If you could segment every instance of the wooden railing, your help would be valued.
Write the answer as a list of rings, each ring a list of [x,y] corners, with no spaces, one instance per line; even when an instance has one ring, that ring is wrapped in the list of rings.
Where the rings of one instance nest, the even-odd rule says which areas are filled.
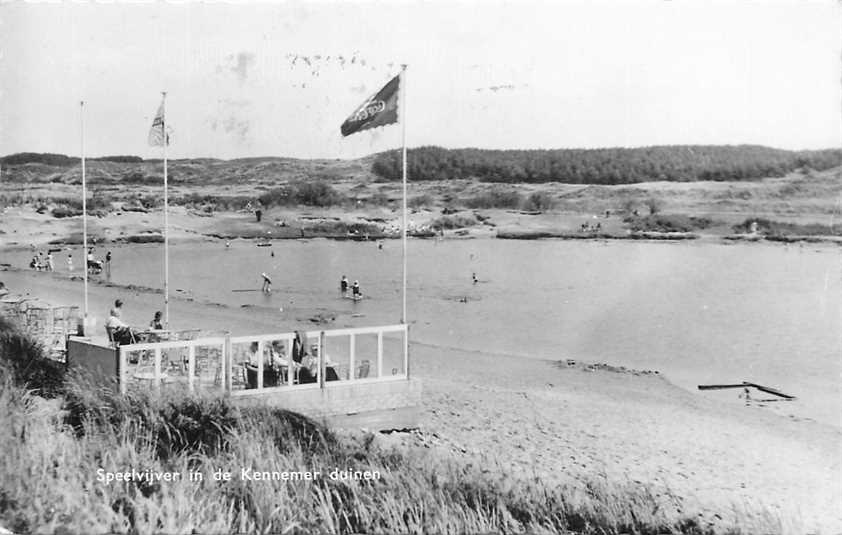
[[[224,391],[235,396],[245,396],[281,389],[330,388],[341,384],[405,380],[409,378],[408,326],[403,325],[308,331],[299,335],[311,365],[292,359],[296,332],[241,336],[208,337],[189,340],[154,342],[119,346],[119,377],[121,391],[125,393],[132,385],[157,389],[167,385],[195,390],[200,389]]]

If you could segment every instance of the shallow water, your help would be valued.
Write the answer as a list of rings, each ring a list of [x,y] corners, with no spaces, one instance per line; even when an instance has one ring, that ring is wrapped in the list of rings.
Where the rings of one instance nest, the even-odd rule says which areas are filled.
[[[477,239],[453,241],[416,240],[409,243],[408,313],[414,342],[535,358],[572,359],[662,371],[677,385],[693,390],[700,384],[749,381],[777,388],[800,397],[797,402],[769,404],[772,410],[840,425],[839,415],[842,296],[839,249],[833,247],[695,242],[514,241]],[[401,243],[389,240],[380,251],[374,243],[312,241],[276,241],[272,247],[256,247],[253,242],[236,241],[227,249],[222,242],[191,243],[170,247],[170,293],[234,306],[253,305],[264,314],[276,313],[283,322],[281,307],[321,307],[340,314],[341,324],[370,325],[400,321]],[[162,245],[115,247],[112,282],[162,288]],[[360,281],[366,299],[358,303],[338,297],[338,282],[342,274]],[[262,271],[273,279],[273,293],[267,296],[259,291]],[[64,255],[58,254],[56,264],[63,269]],[[472,272],[481,280],[472,284]]]

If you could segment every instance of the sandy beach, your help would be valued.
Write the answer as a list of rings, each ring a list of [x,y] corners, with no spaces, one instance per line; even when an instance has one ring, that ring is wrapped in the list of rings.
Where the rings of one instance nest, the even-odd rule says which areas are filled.
[[[616,485],[648,489],[671,515],[699,512],[703,521],[722,528],[736,523],[744,529],[791,533],[842,533],[842,452],[842,429],[804,419],[783,417],[752,405],[743,406],[679,389],[659,374],[621,369],[590,363],[531,359],[415,343],[411,346],[412,374],[424,380],[423,417],[419,432],[382,435],[383,443],[435,449],[494,470],[503,470],[514,478],[542,478],[586,493],[595,479]],[[189,318],[192,325],[250,333],[284,330],[307,324],[316,310],[297,310],[280,326],[276,317],[259,311],[197,302],[175,296],[170,305],[174,317]],[[60,305],[78,302],[82,282],[61,275],[7,269],[1,276],[11,289],[30,288],[30,294]],[[92,310],[106,310],[116,292],[130,296],[127,314],[138,322],[160,305],[160,294],[138,289],[130,290],[92,283],[89,296]],[[334,325],[341,326],[350,318],[338,317]]]

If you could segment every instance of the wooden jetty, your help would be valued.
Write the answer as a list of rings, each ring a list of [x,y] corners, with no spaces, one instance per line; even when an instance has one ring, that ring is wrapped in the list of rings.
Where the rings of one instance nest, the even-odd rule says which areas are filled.
[[[760,391],[780,397],[789,400],[793,400],[797,399],[796,396],[790,395],[774,388],[769,387],[750,382],[745,382],[735,384],[725,384],[703,385],[699,385],[696,387],[700,390],[713,390],[720,389],[743,388],[752,387]]]

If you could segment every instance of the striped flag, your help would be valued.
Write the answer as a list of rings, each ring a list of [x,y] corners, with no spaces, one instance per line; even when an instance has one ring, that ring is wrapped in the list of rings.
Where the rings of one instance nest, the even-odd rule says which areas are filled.
[[[341,126],[341,132],[344,137],[365,130],[396,123],[398,119],[398,101],[400,82],[400,74],[391,80],[379,91],[364,102],[349,116]]]
[[[171,131],[165,123],[164,112],[164,103],[163,99],[154,118],[148,137],[149,146],[163,146],[165,136],[166,134],[166,144],[170,145],[170,133]]]

